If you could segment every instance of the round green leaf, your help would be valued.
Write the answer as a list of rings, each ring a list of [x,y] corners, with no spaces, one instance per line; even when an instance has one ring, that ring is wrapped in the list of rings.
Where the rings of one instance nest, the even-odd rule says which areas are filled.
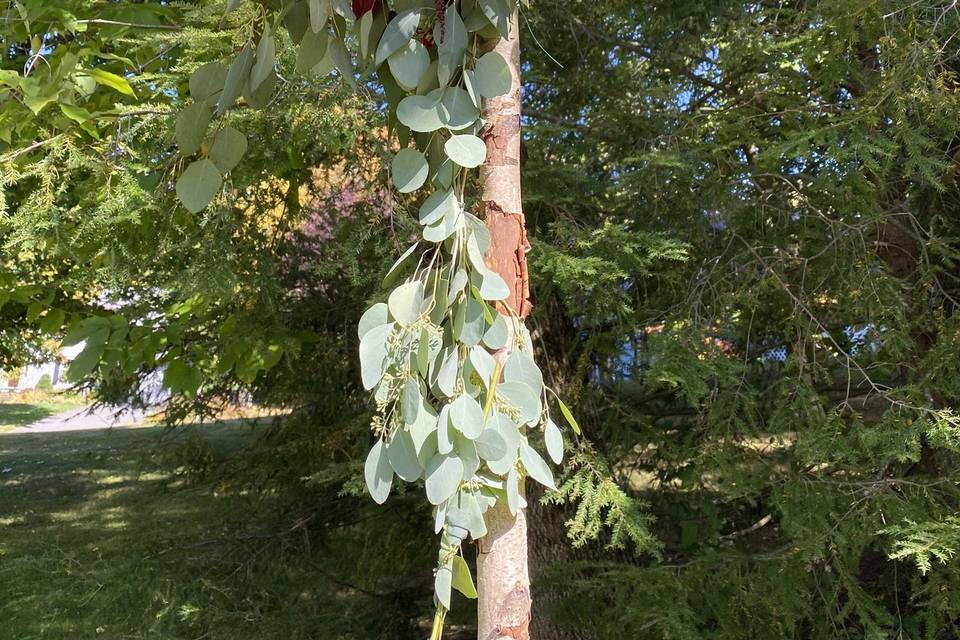
[[[183,156],[191,156],[199,151],[203,143],[211,116],[211,111],[205,102],[200,101],[188,106],[178,114],[175,126],[175,139]]]
[[[505,364],[504,371],[504,380],[510,382],[516,381],[525,383],[538,395],[544,386],[542,373],[530,355],[516,348],[510,355]]]
[[[498,384],[497,393],[503,397],[509,404],[520,410],[520,422],[526,424],[538,420],[540,416],[540,394],[525,383],[517,381],[509,381]]]
[[[495,370],[496,362],[493,356],[479,344],[470,349],[469,360],[478,374],[484,382],[484,386],[489,389],[491,385],[491,381]]]
[[[548,419],[544,429],[544,436],[547,452],[552,461],[556,464],[561,464],[563,457],[563,442],[562,435],[559,429],[552,419]]]
[[[483,414],[482,409],[477,401],[472,397],[466,394],[462,394],[450,405],[449,418],[451,424],[466,437],[471,440],[477,438],[483,430],[484,426]]]
[[[502,277],[496,273],[490,270],[483,272],[475,272],[480,279],[478,287],[481,297],[485,300],[492,301],[503,300],[509,297],[510,291]]]
[[[216,97],[223,90],[228,71],[224,65],[218,62],[210,62],[196,69],[191,75],[189,81],[190,96],[197,102],[209,102],[209,99]]]
[[[481,101],[480,96],[476,91],[474,87],[475,80],[474,79],[474,72],[468,69],[464,69],[463,76],[465,90],[467,91],[474,105],[479,109],[481,106]]]
[[[308,29],[300,45],[296,62],[296,67],[298,71],[303,72],[309,71],[315,67],[323,60],[327,53],[327,48],[329,35],[326,30],[315,32]]]
[[[243,93],[244,99],[251,108],[256,109],[263,109],[269,105],[275,89],[277,80],[276,74],[267,75],[267,79],[255,88],[249,82],[244,86]]]
[[[426,225],[433,224],[448,215],[456,215],[459,211],[460,206],[459,201],[453,189],[447,190],[439,190],[432,193],[422,204],[419,211],[419,219],[420,223]]]
[[[404,264],[408,258],[412,255],[419,245],[419,242],[416,242],[403,253],[394,263],[385,275],[381,284],[384,288],[389,287],[400,273],[400,269]]]
[[[417,40],[411,40],[388,58],[388,65],[393,76],[398,85],[409,91],[415,90],[430,64],[430,57],[425,46]]]
[[[400,193],[410,193],[420,188],[425,183],[429,173],[428,163],[423,153],[415,149],[402,149],[394,158],[392,162],[392,175],[394,183]]]
[[[508,449],[506,442],[499,432],[494,429],[488,427],[482,431],[480,435],[475,441],[478,454],[485,460],[490,461],[494,461],[502,459],[507,453]]]
[[[246,83],[253,64],[254,56],[252,48],[247,44],[241,50],[237,57],[231,65],[226,77],[223,89],[217,104],[217,112],[220,116],[230,108],[241,94]]]
[[[486,327],[486,323],[483,314],[483,309],[480,304],[472,298],[466,300],[466,304],[461,305],[455,318],[454,335],[465,345],[471,347],[480,343]]]
[[[531,447],[526,442],[522,442],[520,446],[520,454],[521,460],[528,475],[541,484],[552,490],[556,490],[556,487],[552,472],[547,464],[539,454]]]
[[[252,92],[256,92],[260,87],[270,76],[275,75],[274,66],[276,62],[276,51],[274,38],[268,23],[261,36],[257,48],[255,61],[250,73],[249,84]]]
[[[453,451],[454,445],[454,435],[451,431],[449,423],[450,405],[446,403],[439,413],[437,432],[437,444],[438,452],[443,455],[449,454]]]
[[[413,8],[403,12],[394,17],[387,25],[378,45],[375,59],[378,66],[407,43],[415,34],[421,18],[421,9]]]
[[[466,597],[470,599],[476,599],[478,594],[473,582],[472,576],[469,567],[463,557],[458,555],[453,557],[452,583],[452,587],[456,589]]]
[[[502,38],[507,38],[509,34],[511,19],[512,15],[515,10],[515,3],[508,0],[478,0],[479,6],[483,13],[494,27]]]
[[[196,213],[205,208],[215,197],[219,193],[222,183],[222,177],[214,163],[207,159],[201,159],[190,164],[176,182],[176,192],[180,201],[189,211]]]
[[[456,349],[451,348],[447,350],[438,373],[436,383],[439,390],[446,396],[450,397],[455,393],[457,376],[459,369],[459,357]]]
[[[308,6],[309,10],[310,27],[313,32],[320,32],[326,24],[330,11],[330,0],[309,0]]]
[[[486,155],[486,145],[480,138],[471,134],[464,134],[460,135],[455,135],[446,141],[444,149],[448,157],[459,165],[468,168],[474,168],[479,166],[484,162]]]
[[[404,284],[394,290],[388,298],[388,304],[389,310],[394,319],[402,325],[407,326],[416,321],[419,316],[424,297],[424,288],[422,282],[416,280]]]
[[[419,460],[424,463],[436,453],[437,445],[436,435],[438,416],[436,412],[429,403],[424,403],[418,413],[416,422],[408,426]]]
[[[395,431],[387,448],[388,459],[391,467],[400,478],[408,482],[413,482],[420,478],[423,470],[420,465],[412,436],[406,429],[400,428]]]
[[[453,576],[451,567],[443,566],[438,569],[435,576],[435,598],[444,608],[449,609],[450,605],[451,591]]]
[[[388,324],[388,306],[384,303],[376,303],[364,312],[358,324],[358,337],[362,339],[367,332],[376,327],[381,325]]]
[[[503,348],[507,343],[509,339],[509,328],[505,319],[501,314],[497,314],[494,322],[486,332],[483,337],[483,343],[493,350],[497,350]]]
[[[370,329],[362,336],[359,347],[359,352],[361,364],[361,377],[364,388],[368,390],[372,389],[379,383],[383,376],[385,368],[385,362],[388,350],[386,342],[393,328],[393,323],[388,323]]]
[[[440,102],[441,94],[438,89],[428,95],[409,96],[401,100],[397,107],[396,115],[399,122],[408,127],[413,131],[424,133],[436,131],[444,126],[440,116],[441,103]]]
[[[419,386],[416,380],[412,377],[408,377],[404,387],[402,398],[402,413],[403,419],[406,424],[414,424],[417,420],[423,401]]]
[[[464,89],[457,87],[447,87],[443,91],[439,113],[443,126],[452,130],[459,130],[464,129],[474,124],[480,116],[480,112],[474,104],[469,95]]]
[[[487,528],[483,516],[484,509],[481,505],[475,492],[463,491],[458,494],[456,501],[457,506],[465,515],[465,522],[471,536],[474,540],[478,540],[487,534]]]
[[[385,449],[383,440],[378,440],[367,456],[364,467],[364,476],[368,490],[376,503],[383,504],[389,496],[393,478],[393,472]]]
[[[342,41],[338,38],[333,38],[328,47],[329,57],[342,77],[352,88],[356,88],[357,82],[354,73],[353,62],[350,54],[347,50]],[[315,68],[314,73],[318,73]]]
[[[516,515],[519,510],[519,475],[515,466],[512,466],[508,471],[506,480],[507,504],[511,514]]]
[[[512,84],[512,75],[506,60],[498,52],[492,51],[482,56],[477,62],[473,78],[473,87],[482,97],[491,98],[503,95],[510,91]]]
[[[225,174],[234,168],[240,161],[246,152],[248,145],[246,137],[240,132],[232,127],[227,126],[217,133],[210,148],[209,157],[221,172]]]
[[[438,54],[438,80],[440,85],[447,85],[458,69],[462,67],[468,43],[468,35],[462,19],[455,3],[446,8],[444,24],[441,25],[439,19],[434,28],[434,40],[437,44]]]
[[[463,465],[459,457],[438,454],[430,460],[426,467],[425,482],[428,501],[434,505],[438,505],[446,501],[456,493],[462,480]]]

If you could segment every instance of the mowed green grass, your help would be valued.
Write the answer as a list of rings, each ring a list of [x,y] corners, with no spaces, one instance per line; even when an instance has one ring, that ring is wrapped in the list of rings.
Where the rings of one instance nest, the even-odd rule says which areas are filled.
[[[18,427],[27,425],[52,415],[81,408],[86,404],[81,397],[69,394],[42,393],[30,392],[26,394],[3,394],[0,398],[0,434]]]
[[[166,445],[158,449],[159,428],[0,436],[0,640],[81,639],[116,640],[292,640],[352,638],[412,638],[420,635],[408,624],[430,613],[415,608],[382,578],[355,585],[366,574],[388,577],[403,563],[378,552],[377,541],[391,535],[390,523],[359,516],[360,524],[317,535],[276,504],[278,497],[238,490],[219,490],[217,482],[188,483],[176,470],[191,451],[201,452],[204,460],[222,458],[253,440],[256,428],[236,423],[188,429],[167,437]],[[410,552],[428,582],[430,552],[423,559]],[[429,593],[429,584],[415,584],[412,593]],[[317,510],[316,522],[331,508]]]

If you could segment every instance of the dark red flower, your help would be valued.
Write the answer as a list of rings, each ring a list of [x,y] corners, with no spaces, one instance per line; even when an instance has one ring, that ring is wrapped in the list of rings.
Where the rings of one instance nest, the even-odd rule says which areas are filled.
[[[366,13],[373,10],[379,4],[380,0],[352,0],[352,6],[353,12],[358,19]]]

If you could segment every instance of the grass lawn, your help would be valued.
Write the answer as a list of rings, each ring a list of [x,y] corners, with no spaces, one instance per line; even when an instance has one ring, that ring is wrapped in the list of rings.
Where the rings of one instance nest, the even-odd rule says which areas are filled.
[[[83,399],[75,395],[59,393],[26,392],[17,394],[11,393],[0,394],[0,433],[22,426],[27,425],[52,415],[80,408],[86,404]]]
[[[0,640],[134,640],[214,640],[413,639],[425,637],[416,625],[430,617],[432,541],[428,525],[404,514],[403,500],[394,499],[392,509],[365,507],[369,500],[332,498],[327,504],[312,504],[313,513],[291,512],[281,496],[250,492],[213,479],[192,481],[182,473],[183,465],[226,457],[253,439],[254,428],[237,423],[183,429],[177,436],[156,428],[40,434],[0,434]],[[385,536],[407,540],[409,531],[426,531],[426,539],[411,539],[400,557],[386,557],[378,548]],[[162,436],[167,446],[156,447]]]

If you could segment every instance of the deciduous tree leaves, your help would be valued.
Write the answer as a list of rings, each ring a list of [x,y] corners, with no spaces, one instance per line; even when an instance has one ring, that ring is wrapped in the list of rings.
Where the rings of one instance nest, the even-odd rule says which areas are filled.
[[[123,77],[99,68],[95,68],[84,71],[84,73],[93,79],[97,83],[108,87],[122,94],[130,96],[135,96],[134,92],[127,79]]]

